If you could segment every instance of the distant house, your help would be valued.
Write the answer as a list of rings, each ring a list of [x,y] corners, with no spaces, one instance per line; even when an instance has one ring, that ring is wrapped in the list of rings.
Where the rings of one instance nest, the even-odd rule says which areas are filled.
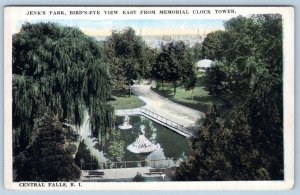
[[[214,61],[208,59],[204,59],[202,60],[198,60],[200,61],[196,62],[196,67],[198,71],[204,71],[208,68],[214,65]]]

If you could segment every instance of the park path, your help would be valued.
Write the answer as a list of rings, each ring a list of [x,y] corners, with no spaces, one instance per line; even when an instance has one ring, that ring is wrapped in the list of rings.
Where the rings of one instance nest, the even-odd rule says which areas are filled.
[[[132,92],[139,98],[147,104],[143,107],[153,112],[163,116],[168,119],[178,123],[184,126],[185,127],[193,127],[195,126],[195,122],[200,118],[205,116],[204,113],[194,109],[181,105],[170,100],[156,93],[151,89],[151,85],[149,84],[136,84],[132,86]]]

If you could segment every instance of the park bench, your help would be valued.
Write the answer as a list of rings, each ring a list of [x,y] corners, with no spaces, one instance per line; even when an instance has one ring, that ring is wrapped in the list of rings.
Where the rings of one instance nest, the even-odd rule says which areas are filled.
[[[89,171],[88,174],[88,176],[85,176],[89,178],[93,177],[97,177],[102,178],[104,176],[104,172],[102,171]]]
[[[158,169],[149,169],[149,173],[145,173],[148,175],[156,174],[161,175],[165,173],[163,171],[166,169],[160,169],[156,168]]]
[[[163,180],[165,176],[164,170],[166,169],[153,168],[155,169],[149,169],[149,172],[144,174],[151,176],[152,175],[157,175],[162,176]]]

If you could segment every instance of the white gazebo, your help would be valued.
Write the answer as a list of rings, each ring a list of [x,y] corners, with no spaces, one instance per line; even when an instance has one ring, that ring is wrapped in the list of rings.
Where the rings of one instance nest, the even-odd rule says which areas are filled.
[[[196,62],[196,67],[198,70],[199,71],[204,71],[208,68],[209,68],[214,65],[214,61],[208,59],[204,59],[202,60],[198,60],[200,61]]]
[[[145,128],[142,124],[141,128],[141,132],[142,132],[136,140],[131,144],[127,146],[127,150],[128,150],[133,153],[139,154],[140,153],[149,153],[154,151],[158,149],[158,146],[153,143],[147,139],[144,135],[144,128]]]

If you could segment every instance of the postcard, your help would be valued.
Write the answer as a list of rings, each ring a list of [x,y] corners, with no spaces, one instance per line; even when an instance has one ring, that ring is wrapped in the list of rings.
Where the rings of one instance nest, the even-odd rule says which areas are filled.
[[[4,67],[4,154],[5,189],[22,190],[283,190],[292,189],[294,185],[294,27],[294,8],[289,6],[241,6],[231,7],[206,6],[119,6],[6,6],[5,10]]]

